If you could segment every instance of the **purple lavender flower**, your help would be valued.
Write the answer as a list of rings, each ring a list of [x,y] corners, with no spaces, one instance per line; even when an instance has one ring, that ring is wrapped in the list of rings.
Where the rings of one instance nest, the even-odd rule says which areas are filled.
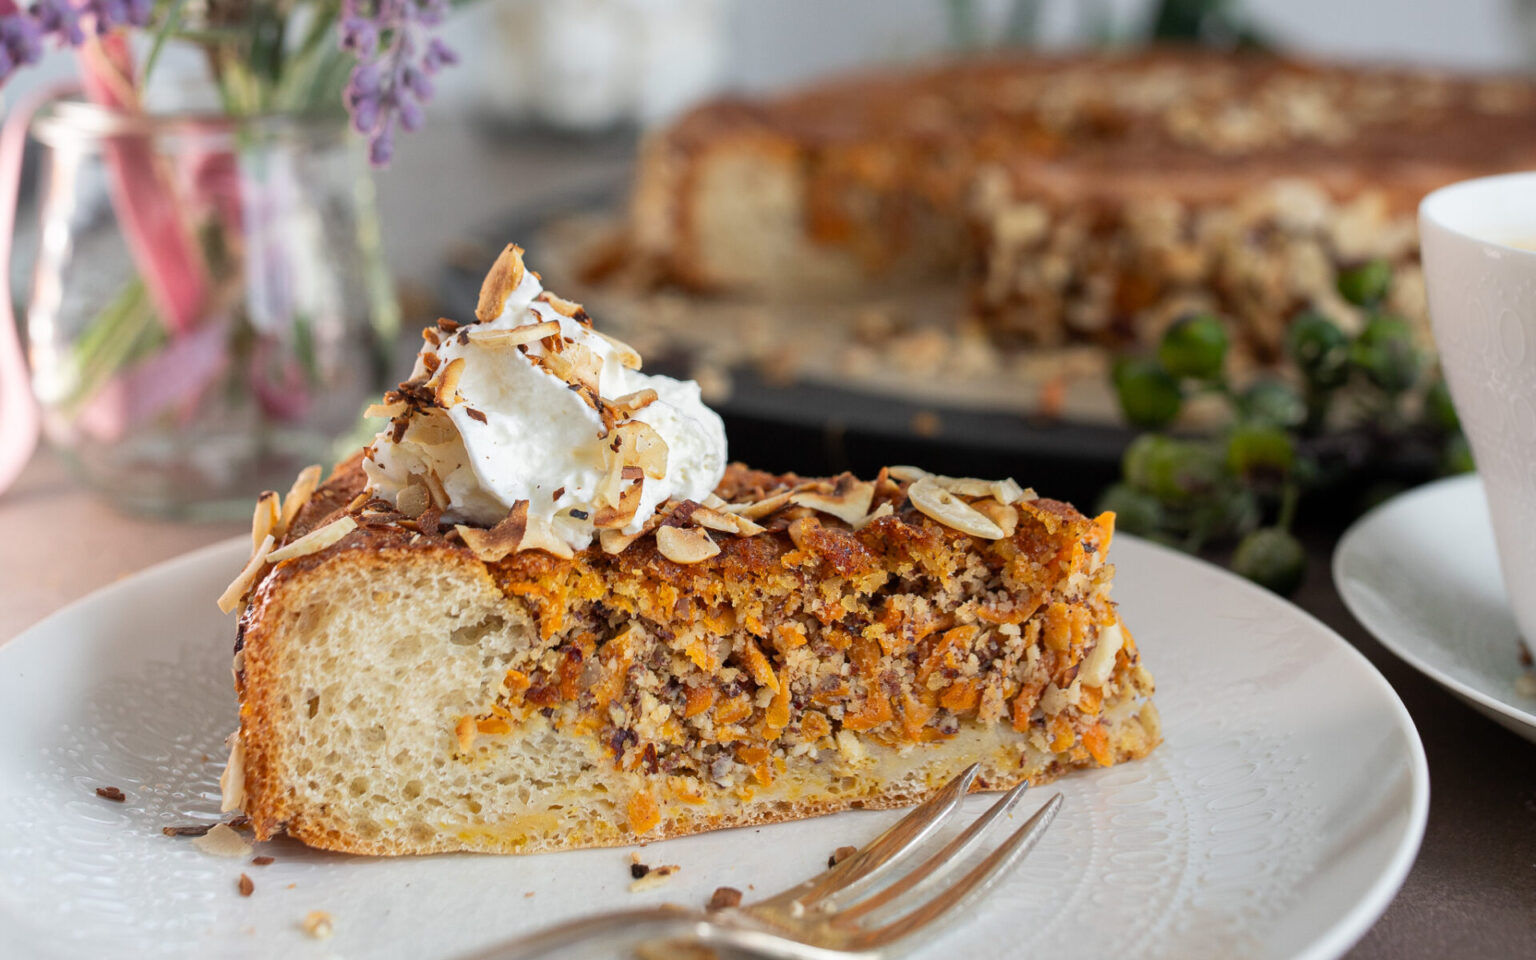
[[[42,31],[34,20],[23,13],[12,13],[0,16],[0,84],[16,69],[35,62],[42,56]]]
[[[147,25],[153,13],[153,0],[37,0],[28,10],[22,10],[11,0],[0,0],[0,85],[17,69],[35,62],[41,57],[46,41],[61,46],[80,46],[87,39],[87,26],[94,35],[104,35],[119,27]]]
[[[338,32],[341,48],[354,54],[358,61],[344,95],[354,128],[368,138],[371,163],[384,167],[392,157],[395,128],[413,132],[421,126],[423,106],[434,93],[429,77],[442,68],[456,63],[458,58],[439,38],[425,36],[442,20],[448,8],[447,0],[343,0]]]

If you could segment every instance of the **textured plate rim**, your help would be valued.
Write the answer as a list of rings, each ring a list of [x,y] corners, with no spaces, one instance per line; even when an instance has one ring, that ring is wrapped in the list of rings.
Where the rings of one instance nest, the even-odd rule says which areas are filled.
[[[1362,671],[1362,680],[1375,685],[1396,719],[1408,753],[1410,794],[1405,828],[1376,879],[1359,894],[1354,904],[1328,927],[1317,932],[1311,942],[1292,955],[1293,960],[1335,960],[1354,946],[1385,912],[1406,879],[1421,846],[1427,822],[1430,790],[1427,759],[1417,728],[1393,687],[1365,656],[1339,634],[1309,612],[1223,568],[1165,546],[1125,533],[1116,537],[1186,569],[1224,581],[1229,587],[1263,600],[1284,604],[1323,640],[1335,644]],[[42,642],[41,638],[99,604],[112,603],[120,594],[136,591],[145,580],[181,576],[181,568],[193,569],[249,540],[241,534],[160,562],[81,597],[40,620],[0,646],[0,667],[4,667],[6,652]]]
[[[1332,555],[1331,572],[1336,588],[1352,616],[1395,656],[1426,677],[1462,697],[1525,727],[1536,729],[1536,715],[1507,702],[1444,672],[1401,643],[1391,630],[1387,630],[1365,612],[1363,603],[1348,585],[1352,580],[1344,567],[1364,552],[1363,543],[1378,530],[1392,523],[1400,515],[1416,508],[1419,500],[1456,494],[1461,487],[1481,489],[1481,477],[1474,474],[1440,479],[1400,494],[1373,508],[1353,523],[1340,540]]]
[[[1417,726],[1393,687],[1367,657],[1333,629],[1305,609],[1224,568],[1154,542],[1127,534],[1116,534],[1117,540],[1123,537],[1174,562],[1184,562],[1250,595],[1280,602],[1351,658],[1392,708],[1409,749],[1411,795],[1406,830],[1377,880],[1360,897],[1352,909],[1319,934],[1310,945],[1293,955],[1298,960],[1331,960],[1347,953],[1382,916],[1402,886],[1417,857],[1427,825],[1430,790],[1428,762]]]

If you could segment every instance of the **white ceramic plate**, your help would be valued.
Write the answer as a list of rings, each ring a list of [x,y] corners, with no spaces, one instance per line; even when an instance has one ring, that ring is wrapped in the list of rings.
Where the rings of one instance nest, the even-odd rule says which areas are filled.
[[[128,956],[453,957],[576,913],[666,901],[700,905],[721,884],[762,895],[817,872],[835,847],[866,842],[900,813],[863,812],[669,841],[646,849],[644,860],[683,868],[668,886],[643,894],[627,893],[629,849],[518,857],[460,855],[381,860],[321,853],[284,840],[262,846],[278,860],[267,867],[207,856],[160,827],[215,819],[223,736],[234,726],[229,664],[233,627],[211,601],[246,558],[249,542],[231,541],[159,566],[74,604],[0,649],[0,944],[19,945],[19,955]],[[1411,865],[1424,829],[1428,790],[1424,753],[1407,713],[1380,675],[1337,635],[1291,605],[1220,570],[1124,535],[1116,540],[1117,597],[1155,676],[1167,742],[1145,761],[1063,779],[1066,804],[1041,845],[1003,887],[922,955],[981,959],[1016,955],[1023,939],[1033,956],[1242,957],[1337,957],[1383,912]],[[298,924],[316,908],[333,915],[336,935],[324,943],[307,939]],[[120,786],[129,800],[114,804],[93,795],[97,785]],[[241,871],[254,879],[253,897],[235,893]],[[1048,797],[1053,786],[1024,799],[1024,814]]]
[[[1381,505],[1356,522],[1339,542],[1333,558],[1334,580],[1348,608],[1388,649],[1495,721],[1530,740],[1536,741],[1536,699],[1519,694],[1514,683],[1524,670],[1519,661],[1521,642],[1503,583],[1489,515],[1480,478],[1469,476],[1447,479],[1415,489]]]

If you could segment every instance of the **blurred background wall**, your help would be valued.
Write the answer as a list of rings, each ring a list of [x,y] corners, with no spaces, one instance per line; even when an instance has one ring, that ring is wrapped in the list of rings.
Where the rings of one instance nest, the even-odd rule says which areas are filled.
[[[439,107],[482,110],[511,119],[529,112],[533,90],[559,98],[558,109],[572,120],[587,112],[598,126],[605,108],[604,67],[619,59],[666,60],[671,69],[650,74],[666,78],[627,92],[641,100],[639,114],[654,121],[706,91],[720,89],[764,90],[790,85],[816,75],[875,63],[909,60],[946,48],[952,34],[951,5],[941,0],[480,0],[460,7],[449,20],[444,36],[463,56],[462,67],[442,73],[438,83]],[[1409,61],[1470,68],[1507,69],[1536,64],[1536,0],[1233,0],[1233,8],[1284,49],[1318,56],[1377,61]],[[1156,0],[1035,0],[1038,43],[1051,47],[1078,45],[1098,39],[1123,40],[1142,33]],[[975,32],[984,44],[1003,36],[1016,0],[974,0]],[[8,85],[8,96],[71,71],[68,56],[55,54],[43,69],[23,72]],[[180,99],[195,98],[193,90],[182,89]]]

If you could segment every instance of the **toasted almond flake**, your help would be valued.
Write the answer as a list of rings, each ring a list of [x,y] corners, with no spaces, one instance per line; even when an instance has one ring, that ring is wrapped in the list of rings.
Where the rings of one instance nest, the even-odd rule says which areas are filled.
[[[602,357],[581,343],[569,342],[561,353],[547,358],[553,361],[563,361],[568,365],[565,372],[560,375],[567,383],[579,386],[588,392],[590,397],[594,399],[600,397],[600,376],[602,365]]]
[[[213,826],[206,834],[195,838],[191,841],[196,847],[209,855],[232,858],[245,858],[251,854],[253,848],[226,823],[220,823]]]
[[[331,914],[320,910],[313,910],[306,915],[302,923],[303,930],[314,939],[327,939],[333,935],[334,926]]]
[[[784,491],[759,501],[748,503],[734,503],[726,505],[726,509],[735,514],[750,520],[758,520],[772,513],[789,504],[794,491]]]
[[[568,318],[574,318],[583,311],[581,304],[568,300],[546,291],[538,297],[549,305],[558,313]]]
[[[863,518],[854,524],[855,529],[862,529],[870,523],[880,518],[892,515],[895,511],[891,503],[888,501],[880,504],[880,506]]]
[[[518,500],[504,520],[488,530],[460,525],[455,527],[464,542],[484,563],[498,562],[511,553],[531,549],[542,549],[560,558],[571,559],[574,555],[569,545],[557,536],[549,525],[538,517],[530,517],[527,500]]]
[[[439,405],[446,408],[452,406],[461,400],[458,393],[458,385],[466,365],[464,357],[456,357],[445,366],[433,378],[436,382],[434,393],[435,399]]]
[[[917,467],[906,465],[888,466],[887,471],[888,476],[899,481],[915,481],[929,474],[928,472]]]
[[[279,549],[272,551],[267,560],[274,564],[315,553],[334,544],[356,528],[358,523],[350,516],[342,516],[312,531]]]
[[[668,559],[678,564],[690,564],[700,562],[718,554],[721,550],[704,529],[697,527],[681,527],[663,526],[656,531],[656,539],[659,552]]]
[[[1001,480],[993,481],[991,495],[1000,503],[1004,505],[1011,505],[1027,498],[1034,499],[1033,490],[1027,491],[1021,487],[1012,477]]]
[[[519,550],[541,549],[561,559],[572,559],[575,555],[570,545],[557,535],[549,524],[541,518],[531,517]]]
[[[640,355],[634,348],[612,336],[596,329],[592,330],[613,348],[622,366],[629,369],[638,370],[642,365],[642,359]]]
[[[967,534],[993,540],[1000,539],[1004,536],[1002,529],[995,523],[944,488],[933,477],[925,477],[913,482],[906,493],[914,506],[921,512],[940,523]]]
[[[421,516],[429,506],[433,506],[433,499],[431,493],[425,483],[414,482],[398,491],[395,498],[396,509],[406,516],[414,519]]]
[[[608,401],[611,407],[627,416],[632,416],[640,410],[653,403],[658,399],[658,394],[654,389],[646,388]]]
[[[280,499],[276,491],[265,491],[259,497],[254,510],[252,526],[252,546],[253,552],[267,536],[271,535],[281,519]]]
[[[608,554],[619,554],[643,534],[624,534],[620,529],[601,529],[599,533],[599,539],[602,550]]]
[[[643,479],[632,483],[621,492],[617,506],[600,506],[592,516],[593,526],[600,530],[624,528],[633,520],[639,506],[643,485]]]
[[[266,563],[275,541],[269,533],[257,547],[247,564],[220,596],[217,601],[219,609],[226,614],[234,610],[249,590]]]
[[[397,401],[392,403],[382,404],[378,403],[372,404],[364,411],[364,418],[392,419],[405,413],[409,410],[409,405],[403,401]]]
[[[693,522],[703,527],[721,532],[731,533],[743,536],[754,536],[765,531],[764,528],[744,517],[700,505],[689,517]]]
[[[1004,537],[1011,537],[1017,528],[1018,518],[1018,510],[1010,504],[1003,503],[990,499],[985,499],[972,504],[972,508],[984,515],[1001,529]]]
[[[561,332],[558,321],[551,320],[532,324],[527,324],[507,329],[474,329],[469,332],[470,339],[476,343],[490,347],[513,347],[557,335]]]
[[[499,255],[483,282],[476,308],[476,318],[483,322],[491,322],[498,318],[503,311],[507,300],[523,281],[525,272],[522,248],[514,244],[508,244]]]
[[[938,475],[932,475],[932,479],[940,486],[946,490],[959,496],[976,497],[991,496],[993,492],[993,481],[970,478],[957,478]]]
[[[824,494],[812,492],[802,492],[792,495],[790,499],[794,504],[811,508],[838,518],[851,525],[856,524],[867,515],[874,493],[874,484],[866,482],[854,482],[831,494]]]
[[[237,728],[226,740],[230,750],[229,756],[220,778],[221,801],[220,812],[225,813],[243,809],[246,797],[245,790],[245,751],[240,729]]]
[[[318,464],[305,467],[297,476],[287,495],[283,498],[280,522],[273,532],[274,537],[280,538],[286,534],[302,510],[308,503],[319,485],[322,474],[322,467]]]
[[[450,499],[440,479],[437,475],[435,469],[429,469],[425,474],[421,474],[420,478],[425,485],[434,505],[441,510],[447,510],[450,505]]]

